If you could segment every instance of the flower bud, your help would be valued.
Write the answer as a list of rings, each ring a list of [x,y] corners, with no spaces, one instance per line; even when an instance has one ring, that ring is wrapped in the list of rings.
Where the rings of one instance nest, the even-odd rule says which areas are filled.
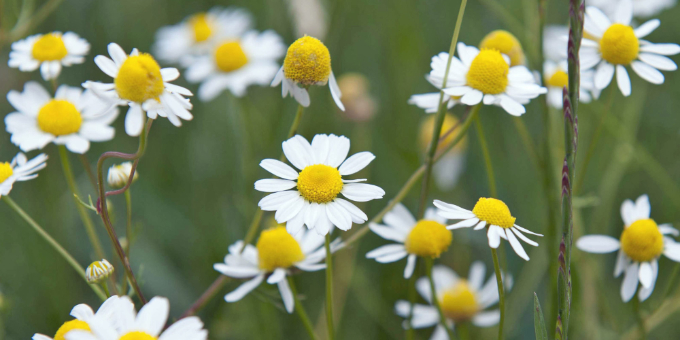
[[[89,283],[97,283],[101,282],[111,275],[114,271],[114,267],[105,259],[100,260],[102,261],[96,261],[90,264],[85,271],[86,279]]]
[[[130,173],[132,169],[132,162],[125,162],[118,165],[112,166],[109,170],[107,178],[108,184],[113,188],[119,189],[125,186],[129,178]],[[138,178],[138,171],[135,171],[132,182],[134,183]]]

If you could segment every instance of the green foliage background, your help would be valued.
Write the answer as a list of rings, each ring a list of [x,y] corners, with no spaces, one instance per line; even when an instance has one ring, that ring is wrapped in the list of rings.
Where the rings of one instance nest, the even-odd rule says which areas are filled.
[[[262,194],[253,190],[254,181],[269,175],[257,165],[261,159],[277,157],[296,108],[295,100],[280,98],[280,88],[251,87],[242,101],[225,94],[206,104],[194,99],[194,120],[177,129],[162,118],[152,128],[148,149],[139,166],[140,179],[133,187],[133,219],[139,232],[132,250],[132,264],[147,296],[163,295],[171,299],[171,317],[178,317],[218,275],[211,265],[222,260],[230,244],[243,237]],[[331,52],[335,75],[358,71],[367,77],[379,107],[373,120],[365,124],[350,123],[337,112],[327,88],[311,89],[312,105],[306,112],[299,132],[309,139],[318,133],[344,134],[352,139],[351,153],[370,149],[377,157],[364,175],[387,191],[384,199],[361,205],[370,218],[389,201],[422,160],[417,140],[417,127],[426,114],[406,102],[410,95],[434,91],[422,76],[429,71],[430,56],[448,49],[460,1],[346,0],[323,2],[328,12],[329,29],[325,41]],[[588,205],[576,212],[575,238],[585,233],[603,233],[618,237],[623,225],[618,212],[622,200],[649,193],[653,217],[658,223],[671,222],[680,228],[680,160],[678,151],[680,126],[680,74],[666,71],[666,83],[660,86],[648,84],[631,72],[633,95],[625,99],[617,91],[577,203]],[[0,203],[0,339],[28,339],[36,332],[52,335],[79,302],[99,306],[97,298],[64,261],[6,205]],[[275,29],[288,44],[296,39],[284,0],[196,1],[176,0],[112,1],[66,0],[33,32],[74,31],[89,41],[92,47],[86,63],[63,69],[59,82],[75,86],[86,80],[106,80],[91,58],[105,53],[108,42],[117,42],[127,51],[134,47],[148,52],[157,29],[215,5],[245,7],[254,14],[257,30]],[[387,242],[370,233],[355,247],[337,256],[336,284],[342,309],[337,327],[340,339],[402,339],[401,319],[392,313],[394,302],[407,296],[402,262],[385,265],[364,258],[366,252]],[[480,114],[490,142],[500,199],[506,201],[520,225],[545,234],[549,227],[539,170],[532,162],[510,116],[497,107],[484,106]],[[573,272],[574,292],[570,330],[573,339],[617,339],[635,324],[631,304],[622,303],[619,294],[621,279],[612,278],[615,255],[593,255],[574,250]],[[220,296],[240,284],[232,281],[200,314],[213,339],[295,339],[307,337],[296,316],[286,314],[278,303],[276,287],[265,285],[238,303],[226,304]],[[95,259],[63,177],[55,145],[43,149],[51,158],[37,180],[16,184],[11,196],[84,265]],[[555,289],[548,276],[548,243],[543,239],[539,248],[530,250],[531,262],[524,262],[506,246],[500,252],[515,280],[515,286],[508,294],[507,338],[533,339],[533,291],[537,291],[550,329],[554,327],[555,306],[549,304]],[[470,1],[459,41],[475,45],[492,29],[509,29],[526,44],[536,42],[534,0]],[[449,192],[432,191],[431,197],[469,207],[489,192],[478,140],[471,128],[465,172],[455,189]],[[487,276],[492,272],[491,258],[484,234],[456,230],[452,247],[438,260],[465,276],[473,259],[487,263]],[[596,103],[579,106],[579,167],[613,88],[613,83]],[[41,80],[38,72],[24,73],[7,67],[8,45],[0,52],[0,117],[13,110],[3,96],[10,90],[21,90],[27,80]],[[323,320],[324,273],[298,275],[298,285],[313,321]],[[641,306],[645,315],[659,308],[668,286],[673,297],[677,283],[668,280],[679,265],[663,257],[654,295]],[[138,142],[123,132],[123,111],[115,124],[118,134],[112,142],[93,144],[88,156],[93,165],[100,153],[110,150],[133,152]],[[655,42],[680,42],[680,6],[660,14],[662,26],[648,38]],[[536,145],[542,140],[541,104],[534,99],[523,118]],[[567,1],[549,1],[548,24],[567,24]],[[560,169],[562,136],[561,113],[552,112],[556,170]],[[18,151],[0,125],[0,160],[10,160]],[[4,0],[3,27],[12,26],[22,1]],[[667,339],[680,336],[672,320],[651,331],[650,338]],[[95,194],[76,157],[71,157],[82,192]],[[119,233],[125,228],[123,196],[112,198]],[[499,3],[517,23],[510,27],[492,7]],[[474,329],[473,338],[494,338],[496,329]],[[415,210],[419,190],[413,190],[403,203]],[[102,241],[107,239],[99,218],[93,215]],[[427,339],[433,329],[417,331],[418,338]],[[119,274],[123,272],[118,261],[112,261]],[[196,89],[181,78],[177,83]],[[451,110],[460,116],[461,107]]]

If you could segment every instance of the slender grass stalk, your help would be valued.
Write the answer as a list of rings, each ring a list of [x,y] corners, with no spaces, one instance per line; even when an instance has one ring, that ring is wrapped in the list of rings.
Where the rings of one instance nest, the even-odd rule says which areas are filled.
[[[493,168],[490,154],[482,125],[479,116],[477,116],[475,122],[476,128],[478,136],[484,159],[489,185],[491,197],[497,198],[497,190]]]
[[[106,300],[107,296],[98,286],[88,283],[85,276],[85,271],[75,259],[54,239],[41,227],[12,199],[8,196],[3,196],[0,200],[4,201],[4,202],[22,218],[48,243],[62,256],[102,301]]]
[[[293,122],[289,130],[286,140],[292,137],[296,134],[300,124],[304,111],[304,107],[300,104],[298,104],[298,106],[296,114]]]
[[[639,330],[640,340],[645,340],[647,339],[644,319],[642,317],[640,309],[640,303],[638,298],[634,296],[633,301],[633,308],[635,315],[636,321],[638,324]]]
[[[80,197],[80,193],[79,193],[68,157],[68,152],[64,145],[58,145],[59,152],[63,170],[70,192],[74,195],[73,199],[77,210],[86,230],[89,240],[95,251],[97,258],[102,259],[106,258],[102,245],[97,235],[93,222],[85,208],[83,207],[75,196]]]
[[[330,246],[331,240],[330,232],[326,234],[325,240],[326,260],[326,320],[328,332],[328,339],[333,340],[335,335],[334,327],[333,312],[333,272],[332,255]]]
[[[102,281],[100,284],[105,293],[107,297],[110,297],[111,295],[110,291],[109,293],[108,284],[105,282],[107,281]]]
[[[125,248],[125,252],[128,258],[130,257],[130,253],[132,244],[133,237],[132,226],[132,211],[131,192],[129,188],[124,194],[126,203],[126,235],[127,245]]]
[[[450,340],[457,339],[454,333],[448,325],[447,321],[440,304],[439,300],[437,296],[435,285],[432,272],[434,261],[432,258],[425,258],[426,269],[426,273],[430,285],[431,295],[431,299],[432,303],[438,311],[439,317],[439,322],[445,329]]]
[[[94,190],[96,191],[97,189],[96,177],[92,171],[89,161],[86,155],[81,153],[78,157],[82,164],[86,172]]]
[[[495,274],[497,283],[497,287],[499,295],[499,301],[500,319],[498,333],[498,338],[499,340],[503,339],[503,329],[505,317],[505,293],[499,261],[497,250],[493,248],[489,248],[491,249],[494,267]]]
[[[295,305],[295,309],[311,340],[316,340],[317,338],[315,334],[313,327],[309,317],[304,307],[299,299],[296,286],[293,278],[288,274],[287,279],[290,287],[294,298]]]

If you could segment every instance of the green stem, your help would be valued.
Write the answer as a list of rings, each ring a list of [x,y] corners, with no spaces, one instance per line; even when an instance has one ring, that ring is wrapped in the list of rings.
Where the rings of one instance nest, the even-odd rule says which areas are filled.
[[[91,167],[86,155],[84,154],[80,154],[79,157],[78,157],[87,173],[88,177],[89,178],[94,190],[96,191],[97,189],[96,177],[92,171]]]
[[[87,283],[85,275],[85,271],[75,259],[55,240],[43,229],[22,209],[17,204],[17,203],[8,196],[4,196],[0,200],[4,200],[6,204],[28,223],[34,230],[58,252],[69,264],[88,285],[103,302],[107,297],[105,294],[98,286]]]
[[[293,279],[291,276],[287,276],[287,279],[294,298],[295,306],[296,311],[307,332],[311,340],[316,340],[317,338],[314,332],[313,326],[307,313],[300,301],[298,297],[298,293]]]
[[[325,240],[326,260],[326,318],[328,333],[328,339],[333,340],[335,335],[334,331],[333,316],[333,274],[332,255],[330,246],[331,240],[330,232],[326,234]]]
[[[417,272],[414,267],[414,271],[408,281],[408,291],[407,293],[410,305],[409,314],[406,321],[407,323],[406,335],[406,339],[413,340],[415,336],[415,331],[411,323],[413,317],[413,313],[415,305],[416,297],[417,299],[415,285],[417,275],[416,274]],[[419,265],[416,263],[416,267]]]
[[[475,123],[480,144],[484,158],[487,175],[490,189],[491,197],[497,198],[497,191],[494,173],[491,159],[486,139],[484,133],[482,125],[479,117],[476,117]]]
[[[101,282],[101,286],[104,291],[106,295],[106,296],[110,297],[111,295],[110,291],[109,293],[108,285],[105,280]]]
[[[640,339],[642,340],[646,340],[647,337],[646,334],[645,324],[640,311],[640,303],[638,298],[634,297],[633,300],[633,307],[640,334]]]
[[[301,119],[303,115],[304,111],[304,107],[300,104],[298,104],[298,108],[293,122],[289,130],[288,135],[286,139],[289,139],[294,136],[297,132],[297,130],[301,122]]]
[[[432,272],[434,260],[431,258],[425,258],[426,270],[426,274],[428,278],[431,292],[431,299],[432,303],[437,310],[439,315],[439,321],[442,327],[444,327],[448,335],[449,339],[453,340],[457,338],[451,329],[447,324],[447,321],[440,304],[437,294],[434,281]]]
[[[131,189],[127,189],[124,194],[126,203],[126,236],[127,244],[125,248],[126,257],[130,258],[130,254],[132,243],[133,236],[132,227],[132,212],[131,193]]]
[[[498,338],[499,340],[503,339],[503,328],[505,316],[505,294],[504,290],[503,281],[500,268],[497,250],[493,248],[491,248],[495,274],[497,282],[497,285],[499,296],[500,321],[499,323]]]
[[[468,340],[470,339],[468,322],[462,322],[456,325],[458,331],[458,335],[461,340]]]
[[[84,225],[89,238],[98,259],[102,259],[106,258],[100,241],[98,237],[93,223],[88,213],[75,196],[80,197],[80,195],[75,180],[68,157],[68,153],[64,145],[58,145],[58,148],[62,164],[64,175],[71,193],[74,195],[73,199],[81,219]]]

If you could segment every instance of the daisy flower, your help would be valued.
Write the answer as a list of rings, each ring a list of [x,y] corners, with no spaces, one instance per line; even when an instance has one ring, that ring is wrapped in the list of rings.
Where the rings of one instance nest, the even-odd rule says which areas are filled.
[[[429,93],[412,95],[408,100],[408,104],[415,105],[420,108],[425,110],[426,113],[437,113],[440,103],[439,101],[441,97],[440,92]],[[443,52],[432,57],[430,65],[432,69],[442,69],[442,75],[444,74],[448,57],[448,53]],[[444,95],[444,100],[448,99],[447,105],[447,109],[450,109],[460,102],[460,96],[448,96]],[[425,77],[429,82],[440,90],[443,82],[434,80],[429,74]]]
[[[476,105],[482,102],[486,105],[498,105],[511,115],[520,116],[526,112],[523,105],[547,91],[546,89],[537,84],[531,72],[524,66],[511,66],[511,58],[495,49],[484,48],[480,50],[475,47],[458,42],[457,48],[460,59],[453,56],[445,93],[451,96],[460,96],[460,102],[467,105]],[[442,87],[446,66],[449,57],[447,53],[439,53],[437,62],[433,61],[429,79],[438,87]]]
[[[580,250],[592,253],[609,253],[619,250],[613,276],[618,277],[625,272],[621,290],[621,296],[624,302],[630,301],[638,287],[638,281],[642,286],[638,294],[639,301],[645,301],[653,291],[658,274],[658,259],[662,254],[674,261],[680,262],[680,245],[666,235],[679,236],[680,232],[669,224],[657,225],[655,221],[650,218],[651,207],[647,195],[641,195],[634,204],[631,200],[624,201],[621,207],[621,214],[624,224],[624,229],[619,239],[604,235],[587,235],[578,239],[576,245]]]
[[[547,87],[547,100],[549,105],[558,109],[563,109],[563,88],[568,87],[567,60],[565,59],[558,62],[547,59],[544,62],[543,72],[545,86]],[[594,97],[599,97],[600,90],[595,89],[593,81],[594,74],[594,70],[581,70],[579,92],[579,102],[590,103]]]
[[[443,252],[447,250],[452,240],[451,232],[446,229],[445,219],[437,215],[434,208],[428,208],[423,219],[418,222],[403,204],[397,204],[391,211],[386,214],[383,219],[386,225],[382,225],[374,223],[369,224],[370,230],[385,239],[397,242],[379,247],[367,253],[366,257],[382,263],[388,263],[395,262],[407,257],[407,263],[404,273],[404,278],[409,279],[412,275],[416,264],[417,256],[428,258],[438,258]]]
[[[616,78],[619,89],[624,96],[629,96],[631,92],[631,82],[625,66],[629,66],[643,79],[653,84],[662,84],[665,76],[658,70],[673,71],[678,68],[673,61],[665,56],[680,53],[680,46],[676,44],[655,44],[642,39],[654,31],[660,24],[658,18],[648,21],[636,28],[631,27],[632,13],[632,0],[621,0],[611,21],[599,8],[590,6],[586,8],[584,31],[598,41],[583,39],[581,49],[581,65],[583,69],[596,67],[594,82],[596,88],[602,90],[608,86],[616,73]]]
[[[56,79],[59,75],[63,66],[70,66],[74,64],[80,64],[84,62],[84,56],[89,52],[90,46],[88,42],[72,32],[67,32],[63,34],[59,31],[46,34],[37,34],[16,42],[11,45],[12,50],[9,55],[8,65],[13,68],[17,68],[21,71],[26,72],[30,72],[35,70],[39,67],[42,76],[44,80]]]
[[[266,276],[268,284],[277,284],[286,309],[290,314],[294,309],[294,298],[286,277],[294,267],[304,271],[316,271],[325,269],[326,265],[322,262],[326,257],[326,252],[324,246],[324,237],[314,232],[303,230],[291,236],[282,225],[262,231],[255,247],[249,244],[244,246],[243,241],[239,241],[229,247],[229,253],[225,258],[224,263],[218,263],[214,265],[214,269],[227,276],[242,279],[251,279],[224,297],[227,302],[236,302],[258,287]],[[341,247],[340,239],[336,239],[331,245],[331,252],[335,251]]]
[[[634,17],[645,17],[643,18],[659,15],[663,10],[675,7],[677,0],[632,0],[633,9],[632,11]],[[601,9],[608,14],[614,14],[621,0],[590,0],[589,4]]]
[[[168,118],[171,123],[176,126],[181,126],[181,119],[188,120],[194,119],[192,115],[188,110],[192,108],[190,101],[182,96],[193,96],[188,89],[169,83],[179,77],[179,71],[175,68],[161,68],[152,56],[134,49],[130,55],[126,54],[120,46],[112,42],[108,46],[108,51],[111,58],[101,55],[95,57],[95,62],[103,72],[113,78],[113,83],[104,83],[88,81],[84,83],[83,87],[92,89],[99,95],[119,101],[121,105],[128,105],[129,109],[125,119],[125,129],[129,136],[137,136],[141,134],[144,123],[144,110],[149,118],[155,119],[159,116]]]
[[[467,136],[464,136],[450,151],[442,156],[433,166],[433,177],[438,188],[444,191],[452,190],[463,171],[465,160],[465,152],[467,148]],[[446,113],[444,119],[440,133],[440,137],[455,127],[455,129],[450,133],[439,143],[437,152],[444,151],[451,142],[456,138],[460,130],[460,122],[454,115]],[[424,122],[420,125],[419,138],[421,149],[426,154],[431,142],[436,116],[432,115],[425,118]]]
[[[485,266],[481,261],[476,261],[471,266],[467,279],[460,278],[455,272],[446,266],[438,265],[434,266],[432,274],[435,287],[435,293],[444,314],[449,327],[453,328],[455,323],[470,322],[479,327],[489,327],[497,324],[500,320],[500,313],[498,309],[484,311],[499,301],[496,278],[494,274],[484,284]],[[416,289],[429,305],[414,304],[411,322],[412,327],[417,329],[431,327],[436,325],[436,329],[429,340],[444,340],[449,338],[444,326],[440,324],[439,313],[432,303],[432,292],[427,276],[417,279]],[[407,319],[410,313],[411,307],[409,302],[400,299],[395,305],[396,314]],[[512,281],[509,276],[504,278],[505,286],[510,289]],[[404,327],[408,326],[404,322]]]
[[[526,59],[522,47],[518,39],[514,35],[507,31],[503,30],[495,30],[486,35],[480,43],[479,48],[482,49],[494,49],[509,57],[511,61],[509,66],[525,65]]]
[[[139,313],[136,312],[134,304],[129,297],[125,296],[116,299],[112,304],[112,316],[107,318],[102,315],[96,315],[85,320],[91,331],[77,330],[70,331],[65,335],[65,340],[150,340],[154,339],[165,340],[207,340],[208,334],[207,330],[203,329],[203,324],[198,317],[186,317],[165,328],[170,308],[168,299],[163,297],[155,297],[140,309]]]
[[[74,320],[67,321],[60,326],[56,332],[53,338],[39,333],[35,333],[32,338],[32,340],[66,340],[65,335],[71,331],[80,330],[84,332],[90,333],[90,328],[87,321],[91,319],[96,315],[103,318],[112,318],[114,311],[114,307],[120,297],[117,296],[112,296],[104,302],[102,304],[96,313],[86,304],[80,304],[75,306],[71,311],[70,315],[74,317]]]
[[[240,97],[244,96],[249,85],[265,85],[270,83],[279,68],[277,61],[285,52],[285,47],[280,36],[273,31],[269,30],[261,33],[254,31],[248,31],[242,37],[232,38],[223,41],[215,46],[208,54],[197,57],[188,65],[186,77],[189,82],[202,82],[198,91],[198,98],[204,101],[209,101],[213,99],[221,92],[226,89],[230,90],[235,96]]]
[[[434,201],[434,205],[440,210],[436,211],[442,216],[448,219],[463,220],[455,224],[450,225],[446,228],[451,230],[461,228],[474,227],[474,230],[480,230],[487,227],[487,235],[490,248],[498,248],[501,238],[508,241],[518,256],[528,261],[529,257],[518,240],[518,238],[534,247],[539,245],[522,234],[526,233],[542,237],[543,235],[532,232],[515,224],[516,218],[512,216],[508,207],[505,203],[497,199],[481,197],[477,202],[472,211],[467,210],[460,207],[437,200]]]
[[[349,138],[342,136],[318,134],[313,138],[311,145],[303,136],[297,135],[282,143],[284,155],[292,165],[301,170],[300,174],[282,161],[271,159],[264,159],[259,165],[280,179],[262,179],[255,182],[255,189],[262,192],[273,192],[258,202],[259,207],[265,211],[276,211],[275,218],[279,223],[287,223],[287,230],[294,235],[305,225],[310,229],[315,229],[318,234],[326,235],[334,225],[344,231],[349,230],[353,222],[360,224],[367,220],[366,214],[348,201],[337,196],[341,193],[348,199],[359,202],[364,202],[384,197],[385,191],[374,185],[362,183],[366,179],[346,180],[341,177],[357,173],[369,164],[375,157],[371,152],[360,152],[347,158],[350,146]]]
[[[29,161],[23,153],[18,153],[11,162],[0,162],[0,197],[9,195],[10,192],[14,183],[18,181],[27,181],[35,178],[38,176],[36,172],[46,167],[47,155],[41,154]]]
[[[326,46],[319,40],[313,37],[305,36],[295,41],[288,49],[283,65],[279,70],[272,82],[271,86],[274,87],[283,82],[282,87],[282,95],[284,98],[290,93],[300,105],[307,107],[311,104],[307,88],[312,85],[324,86],[328,83],[332,97],[339,108],[344,111],[344,106],[340,99],[342,95],[334,75],[331,68],[331,61],[330,54]]]
[[[80,88],[62,85],[57,89],[54,99],[38,82],[26,82],[23,92],[11,91],[7,94],[7,99],[17,111],[5,116],[5,122],[8,132],[12,134],[11,141],[25,151],[41,149],[52,142],[58,145],[65,145],[71,152],[82,154],[89,150],[90,142],[101,142],[113,139],[116,130],[109,125],[117,118],[119,112],[114,103],[98,96],[88,90],[84,91]]]
[[[227,8],[215,7],[207,12],[194,14],[177,24],[160,28],[156,34],[156,41],[152,49],[154,54],[159,60],[169,63],[179,63],[184,66],[196,56],[206,53],[212,49],[217,41],[221,39],[239,39],[252,25],[252,17],[246,10],[235,8]]]

